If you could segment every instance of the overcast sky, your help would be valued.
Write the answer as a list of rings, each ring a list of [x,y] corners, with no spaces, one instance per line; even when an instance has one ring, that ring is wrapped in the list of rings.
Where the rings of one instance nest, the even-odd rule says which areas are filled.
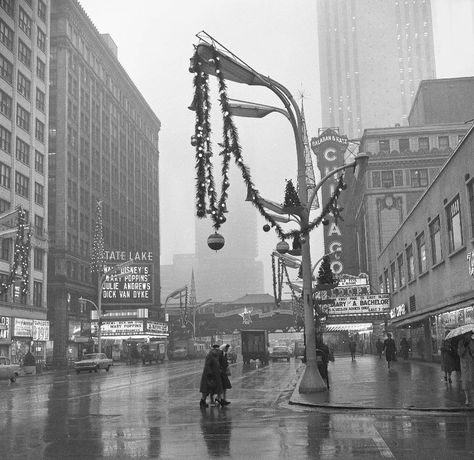
[[[110,33],[118,48],[119,60],[161,121],[160,146],[160,187],[162,264],[171,263],[173,254],[194,252],[194,151],[189,142],[194,129],[194,114],[187,109],[193,96],[192,75],[188,71],[190,57],[197,42],[196,33],[204,29],[263,75],[269,75],[287,87],[296,98],[302,91],[305,96],[305,112],[309,137],[316,137],[320,124],[320,112],[316,0],[133,0],[79,0],[100,33]],[[296,179],[296,157],[290,124],[278,114],[273,114],[263,120],[236,118],[245,161],[250,165],[255,183],[263,196],[278,202],[283,200],[285,179]],[[437,77],[474,76],[473,0],[432,0],[434,17]],[[277,105],[281,104],[268,89],[229,84],[229,97]],[[269,255],[277,240],[273,233],[259,232],[260,257],[267,266],[270,262]],[[322,254],[322,237],[313,231],[312,252],[314,258]],[[271,292],[271,280],[266,279],[266,292]],[[225,237],[225,224],[221,232]]]

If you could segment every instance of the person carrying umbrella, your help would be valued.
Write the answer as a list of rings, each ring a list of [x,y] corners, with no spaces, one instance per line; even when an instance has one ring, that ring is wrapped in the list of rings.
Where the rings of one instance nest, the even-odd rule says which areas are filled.
[[[460,358],[462,388],[465,394],[465,405],[469,407],[472,403],[472,395],[474,391],[474,349],[473,330],[469,330],[462,335],[458,342],[458,346],[457,351]]]

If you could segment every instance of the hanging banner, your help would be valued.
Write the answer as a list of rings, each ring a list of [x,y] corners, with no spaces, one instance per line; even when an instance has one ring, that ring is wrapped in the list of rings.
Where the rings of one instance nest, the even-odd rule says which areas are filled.
[[[10,317],[0,316],[0,341],[10,340],[11,336],[10,335],[11,332],[10,327]]]
[[[49,321],[45,320],[33,320],[32,337],[34,342],[35,341],[49,341],[49,332],[50,328]]]
[[[32,338],[33,334],[33,320],[29,319],[18,318],[14,318],[13,335],[15,337],[23,337]]]

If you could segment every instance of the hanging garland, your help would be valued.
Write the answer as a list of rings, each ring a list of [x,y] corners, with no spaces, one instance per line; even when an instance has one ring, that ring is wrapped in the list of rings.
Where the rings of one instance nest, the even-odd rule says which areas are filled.
[[[290,280],[286,264],[283,265],[284,272],[286,279],[291,291],[293,301],[292,305],[294,316],[295,325],[298,329],[301,319],[304,319],[304,309],[302,296],[297,296],[295,292],[292,284]]]
[[[275,230],[281,240],[298,237],[299,238],[310,233],[315,227],[319,225],[328,213],[334,211],[334,218],[339,217],[340,210],[337,206],[337,200],[340,194],[346,187],[343,181],[343,176],[339,177],[338,184],[329,201],[319,216],[303,228],[285,232],[267,211],[260,201],[258,194],[251,177],[249,168],[244,163],[237,130],[232,117],[227,92],[227,86],[221,69],[219,56],[213,47],[213,56],[208,61],[215,67],[218,80],[220,106],[223,118],[223,142],[219,144],[222,148],[220,155],[222,159],[222,176],[221,193],[218,200],[212,170],[212,160],[210,110],[208,75],[200,69],[202,62],[196,51],[193,57],[194,87],[195,92],[193,102],[196,112],[194,143],[196,150],[196,195],[197,217],[202,218],[210,214],[213,221],[213,226],[216,232],[225,221],[226,202],[228,197],[227,191],[230,186],[229,175],[229,163],[232,155],[246,185],[250,193],[252,203]],[[206,207],[206,194],[210,205]]]
[[[17,278],[17,272],[18,268],[21,268],[21,285],[20,290],[22,295],[26,295],[28,293],[29,279],[29,257],[31,245],[31,231],[26,229],[26,218],[25,211],[20,207],[18,210],[18,225],[15,240],[13,265],[12,266],[10,272],[5,281],[0,284],[0,294],[5,294],[15,281]]]

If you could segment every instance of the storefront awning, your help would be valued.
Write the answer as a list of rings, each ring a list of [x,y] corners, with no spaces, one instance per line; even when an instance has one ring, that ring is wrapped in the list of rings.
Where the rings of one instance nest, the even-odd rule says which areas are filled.
[[[346,324],[340,323],[342,324],[328,324],[325,328],[325,332],[334,332],[349,331],[353,332],[370,331],[372,330],[372,323],[344,323]]]

